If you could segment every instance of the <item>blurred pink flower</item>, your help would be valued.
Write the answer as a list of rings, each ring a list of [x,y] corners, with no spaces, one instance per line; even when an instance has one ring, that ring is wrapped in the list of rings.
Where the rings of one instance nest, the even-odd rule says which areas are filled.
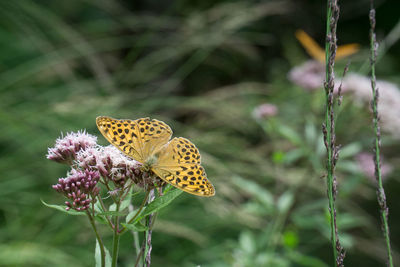
[[[356,157],[356,160],[360,169],[364,175],[373,181],[375,181],[375,170],[374,155],[370,153],[365,152],[361,152],[363,153],[359,153]],[[391,173],[392,169],[393,169],[391,165],[383,163],[383,159],[381,156],[381,171],[382,179],[386,178],[387,175]]]
[[[382,130],[389,134],[395,138],[400,139],[400,91],[399,87],[392,83],[379,80],[377,82],[377,87],[379,91],[379,96],[378,109],[380,120]],[[372,98],[372,92],[370,78],[368,77],[352,73],[350,73],[344,78],[343,85],[354,97],[356,101],[369,104]]]
[[[272,104],[265,103],[260,105],[253,109],[252,116],[257,119],[263,119],[275,116],[278,114],[278,107]]]
[[[62,163],[71,163],[76,158],[76,154],[82,149],[87,149],[85,148],[93,147],[97,145],[97,137],[89,134],[84,131],[79,131],[76,133],[67,133],[66,137],[61,137],[57,139],[54,148],[48,148],[47,158],[54,161]]]
[[[325,75],[325,66],[321,62],[313,60],[309,60],[303,64],[294,68],[289,72],[288,77],[290,81],[299,86],[310,91],[324,87],[323,86]]]
[[[289,72],[288,77],[290,81],[299,86],[309,91],[313,91],[318,89],[322,89],[324,87],[325,75],[325,65],[318,61],[310,60],[299,66],[294,68]],[[337,93],[339,87],[341,83],[341,77],[340,79],[336,79],[334,92]],[[341,91],[345,93],[346,89],[344,82]]]

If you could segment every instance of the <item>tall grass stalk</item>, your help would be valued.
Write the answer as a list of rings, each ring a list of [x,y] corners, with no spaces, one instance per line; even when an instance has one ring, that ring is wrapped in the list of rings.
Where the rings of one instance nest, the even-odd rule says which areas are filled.
[[[337,23],[339,16],[339,8],[337,0],[328,0],[327,5],[326,43],[325,45],[326,61],[326,79],[324,83],[324,87],[326,96],[326,104],[325,121],[323,125],[324,142],[327,150],[327,162],[326,166],[327,170],[327,191],[329,202],[330,223],[331,231],[331,239],[334,257],[336,266],[343,266],[343,262],[345,254],[343,249],[339,241],[337,224],[335,203],[337,190],[336,191],[337,181],[336,183],[335,168],[339,153],[339,148],[336,144],[335,127],[334,100],[334,77],[335,79],[334,68],[337,45],[336,33]]]
[[[373,113],[373,125],[375,134],[374,147],[375,176],[377,181],[377,197],[380,208],[380,214],[382,225],[382,229],[383,233],[386,243],[388,258],[387,266],[393,267],[392,255],[390,241],[388,221],[388,213],[389,213],[382,181],[381,163],[380,154],[381,138],[379,122],[378,106],[379,92],[376,86],[376,79],[375,68],[377,56],[377,51],[378,45],[376,40],[375,29],[376,21],[375,14],[375,10],[373,4],[373,0],[371,0],[371,5],[369,18],[370,22],[370,53],[371,75],[372,100],[371,104]]]

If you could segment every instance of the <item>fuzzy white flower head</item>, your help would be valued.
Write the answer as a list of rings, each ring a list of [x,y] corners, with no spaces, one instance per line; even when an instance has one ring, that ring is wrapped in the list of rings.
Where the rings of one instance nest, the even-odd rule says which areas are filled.
[[[93,169],[98,170],[103,177],[109,180],[119,183],[124,183],[128,178],[135,179],[140,173],[140,163],[126,156],[115,147],[111,145],[104,147],[100,146],[94,147],[78,152],[76,159],[76,163],[79,167],[87,169]]]
[[[80,150],[90,148],[88,147],[93,147],[97,145],[97,137],[89,134],[84,130],[83,131],[79,131],[75,133],[73,132],[69,133],[64,137],[62,136],[56,140],[55,146],[51,148],[48,148],[47,158],[54,161],[64,163],[70,163],[76,159],[76,155]]]

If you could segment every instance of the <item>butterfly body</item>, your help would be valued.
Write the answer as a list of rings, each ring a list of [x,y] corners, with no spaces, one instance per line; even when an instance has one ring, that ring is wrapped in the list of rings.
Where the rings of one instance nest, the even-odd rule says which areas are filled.
[[[157,162],[157,157],[154,155],[149,156],[147,159],[146,159],[144,163],[141,167],[141,171],[143,171],[147,172],[151,170],[152,166],[154,166]]]
[[[120,120],[104,116],[96,118],[96,123],[100,131],[107,140],[119,149],[126,155],[143,164],[140,170],[153,173],[164,181],[186,192],[200,196],[212,196],[216,193],[213,186],[208,180],[204,169],[201,165],[200,154],[198,150],[193,143],[182,137],[170,139],[172,135],[172,131],[168,125],[163,122],[154,119],[144,118],[133,120]]]

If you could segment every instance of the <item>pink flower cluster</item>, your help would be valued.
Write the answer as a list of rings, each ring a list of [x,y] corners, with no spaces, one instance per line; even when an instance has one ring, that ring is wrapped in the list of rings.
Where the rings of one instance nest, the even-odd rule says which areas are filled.
[[[86,210],[90,204],[95,202],[95,197],[99,194],[100,188],[98,184],[99,181],[105,185],[110,191],[109,193],[117,192],[125,187],[128,181],[132,182],[127,185],[128,187],[134,184],[141,186],[154,186],[154,182],[161,183],[159,179],[156,180],[140,170],[141,164],[138,162],[123,155],[118,149],[111,145],[106,147],[100,146],[96,143],[98,138],[83,131],[75,133],[69,133],[64,137],[58,138],[54,147],[48,149],[47,158],[60,163],[66,163],[70,165],[72,169],[66,178],[59,179],[58,183],[52,187],[57,191],[65,196],[70,200],[66,202],[67,210],[72,209],[79,211]]]
[[[92,202],[96,202],[96,196],[98,195],[100,188],[96,186],[99,180],[100,176],[97,171],[92,171],[86,170],[84,171],[72,169],[66,178],[61,178],[58,180],[58,184],[52,186],[57,192],[61,193],[66,196],[70,200],[65,202],[67,206],[66,210],[70,210],[71,208],[78,211],[83,211],[89,208],[89,206]]]
[[[71,163],[76,157],[77,152],[83,149],[96,146],[97,144],[97,137],[89,134],[84,131],[79,131],[76,133],[72,133],[74,132],[69,133],[65,136],[57,139],[54,147],[48,149],[47,158],[54,161],[62,163]]]
[[[76,162],[80,168],[88,169],[92,170],[96,170],[107,180],[113,181],[116,185],[123,186],[130,178],[136,183],[140,180],[142,172],[140,171],[141,163],[127,157],[121,153],[118,149],[111,145],[108,146],[104,147],[99,146],[79,151],[77,154]]]

